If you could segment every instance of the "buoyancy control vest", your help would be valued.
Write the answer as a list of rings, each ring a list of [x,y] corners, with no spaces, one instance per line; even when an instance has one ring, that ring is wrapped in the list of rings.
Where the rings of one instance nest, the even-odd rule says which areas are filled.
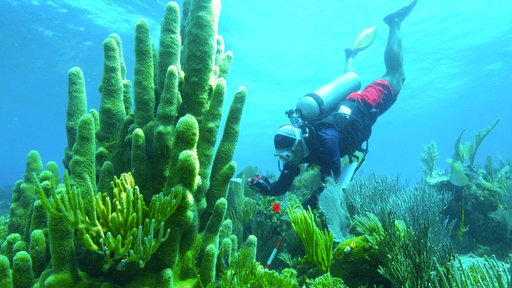
[[[299,98],[295,110],[291,110],[286,113],[292,123],[298,127],[303,126],[309,126],[314,129],[320,129],[328,126],[333,127],[342,134],[342,143],[340,149],[341,155],[351,155],[358,151],[364,150],[362,147],[363,143],[368,140],[371,134],[371,128],[377,118],[377,112],[373,109],[369,109],[353,99],[345,99],[350,93],[358,91],[361,87],[361,83],[357,74],[353,72],[347,72],[316,90],[315,92],[307,94]]]
[[[369,109],[354,99],[348,99],[341,102],[337,111],[304,122],[305,125],[309,125],[314,129],[321,129],[327,127],[332,127],[339,131],[342,136],[342,141],[340,145],[340,151],[341,155],[352,155],[357,151],[364,152],[363,145],[369,138],[371,135],[373,125],[376,121],[378,114],[375,109]]]

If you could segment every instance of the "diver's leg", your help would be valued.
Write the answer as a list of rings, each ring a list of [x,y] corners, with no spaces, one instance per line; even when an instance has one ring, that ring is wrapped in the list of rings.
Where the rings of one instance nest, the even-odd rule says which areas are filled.
[[[386,24],[390,25],[395,24],[399,26],[400,26],[401,22],[409,15],[417,3],[417,0],[415,0],[407,4],[398,10],[386,16],[383,20]]]
[[[356,54],[354,51],[354,49],[348,48],[346,49],[345,50],[345,55],[346,59],[344,72],[353,72],[352,63],[354,58]]]
[[[385,75],[382,78],[388,81],[394,89],[396,96],[400,91],[405,79],[405,74],[403,68],[403,57],[400,26],[405,17],[412,11],[418,0],[414,0],[400,9],[388,15],[384,18],[384,22],[389,25],[389,31],[388,40],[384,56],[386,71]]]

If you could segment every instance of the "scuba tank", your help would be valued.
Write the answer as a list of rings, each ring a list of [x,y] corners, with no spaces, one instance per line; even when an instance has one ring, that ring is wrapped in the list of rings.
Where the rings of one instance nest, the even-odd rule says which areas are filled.
[[[359,90],[361,86],[361,82],[357,74],[353,72],[347,72],[312,93],[307,94],[299,99],[295,111],[295,116],[290,111],[286,113],[292,121],[292,123],[297,120],[308,121],[330,113],[339,108],[339,105],[342,100],[351,93]],[[347,50],[353,51],[350,58],[354,58],[357,53],[369,47],[375,39],[377,31],[377,26],[374,26],[361,32],[355,41],[352,48]],[[296,119],[292,119],[291,115],[296,117]]]
[[[339,104],[351,93],[359,90],[361,86],[361,82],[358,75],[353,72],[347,72],[316,90],[315,92],[306,94],[299,99],[296,105],[295,114],[303,121],[308,121],[327,114],[339,108]]]

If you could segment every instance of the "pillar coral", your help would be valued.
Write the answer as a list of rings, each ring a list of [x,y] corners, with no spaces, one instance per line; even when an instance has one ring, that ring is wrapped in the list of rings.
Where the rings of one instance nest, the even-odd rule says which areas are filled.
[[[43,170],[43,164],[40,156],[38,152],[33,150],[28,153],[26,160],[26,166],[24,180],[20,180],[16,182],[13,189],[8,226],[8,234],[17,233],[23,236],[23,240],[28,241],[29,234],[25,233],[28,226],[31,215],[32,206],[36,197],[34,181],[35,181],[34,175],[39,175]]]
[[[40,178],[40,197],[61,198],[62,193],[78,193],[83,200],[84,215],[90,216],[97,196],[107,197],[113,193],[110,184],[116,175],[131,171],[146,204],[161,193],[163,198],[177,192],[181,195],[173,215],[164,221],[164,226],[155,225],[154,231],[170,228],[169,238],[161,242],[155,257],[147,259],[148,263],[144,268],[127,267],[125,272],[111,269],[105,274],[96,267],[85,267],[87,253],[77,257],[77,249],[95,249],[93,245],[88,246],[73,239],[77,229],[80,235],[80,226],[69,225],[68,213],[49,212],[47,227],[52,265],[40,276],[39,286],[61,285],[67,287],[86,281],[77,271],[84,271],[102,276],[104,283],[119,283],[126,287],[156,284],[170,287],[183,285],[206,286],[215,280],[219,243],[224,242],[225,250],[231,246],[232,252],[238,247],[238,237],[229,233],[219,234],[227,209],[226,195],[229,182],[235,172],[236,164],[232,160],[238,137],[241,117],[247,91],[245,87],[240,87],[234,97],[219,146],[215,149],[223,113],[222,109],[226,90],[226,79],[233,56],[231,52],[225,52],[223,38],[216,34],[221,5],[219,0],[184,0],[183,21],[179,21],[179,5],[169,2],[163,18],[158,50],[151,41],[150,28],[144,19],[137,21],[135,36],[135,76],[133,84],[127,80],[121,38],[113,33],[103,42],[104,54],[103,78],[99,88],[101,95],[99,110],[88,110],[82,72],[76,67],[69,70],[69,100],[66,124],[68,144],[65,150],[64,165],[70,170],[67,186],[50,184]],[[28,211],[34,200],[34,184],[43,171],[39,155],[35,151],[28,154],[26,179],[16,186],[11,210],[12,222],[10,232],[20,232],[23,236],[27,219],[20,210]],[[248,242],[257,243],[253,235]],[[95,253],[105,253],[110,250],[97,251],[97,244]],[[78,207],[76,202],[65,207]],[[118,242],[110,241],[111,245],[116,246]],[[38,267],[42,265],[38,256]]]
[[[10,263],[8,257],[4,255],[0,255],[0,287],[11,288],[13,287],[12,278],[12,273]]]
[[[68,101],[66,115],[66,130],[68,146],[65,149],[65,154],[63,162],[65,168],[69,170],[69,162],[73,154],[73,147],[75,143],[78,123],[82,115],[84,115],[87,111],[87,102],[85,84],[83,73],[79,67],[74,67],[68,71]]]

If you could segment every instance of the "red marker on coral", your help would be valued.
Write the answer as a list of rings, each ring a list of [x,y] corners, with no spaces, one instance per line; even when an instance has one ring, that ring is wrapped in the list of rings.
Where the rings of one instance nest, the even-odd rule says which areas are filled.
[[[273,209],[275,213],[279,213],[280,211],[280,205],[276,202],[274,202],[273,205]]]

